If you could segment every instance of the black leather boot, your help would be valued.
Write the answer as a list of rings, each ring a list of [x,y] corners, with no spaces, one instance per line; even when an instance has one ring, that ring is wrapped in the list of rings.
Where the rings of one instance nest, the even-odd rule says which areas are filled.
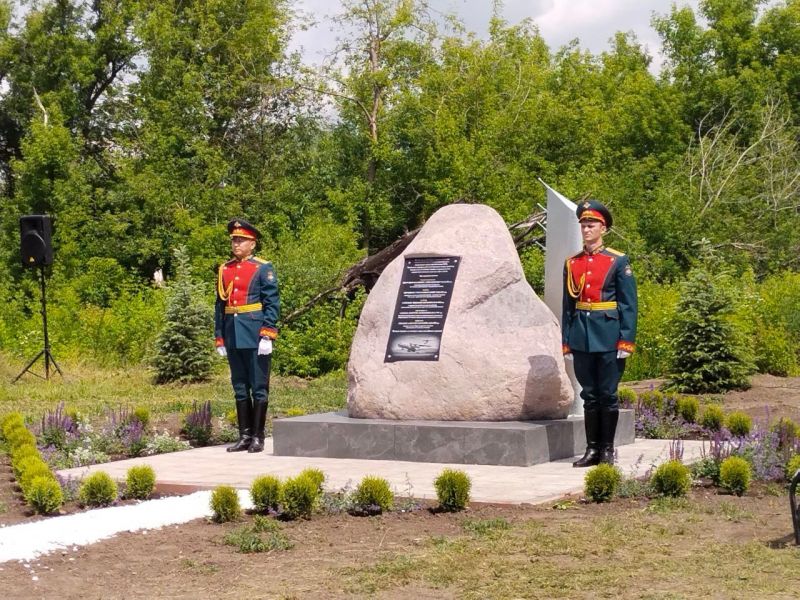
[[[239,440],[231,446],[227,448],[227,452],[241,452],[249,449],[252,443],[253,435],[251,426],[252,418],[249,399],[248,401],[236,401],[237,422],[239,433]]]
[[[595,410],[586,410],[584,414],[587,445],[586,451],[583,457],[573,463],[573,467],[580,468],[592,466],[599,464],[601,456],[600,453],[600,432],[599,411]]]
[[[600,414],[601,456],[600,462],[613,465],[615,457],[614,440],[618,422],[619,414],[618,409],[605,409]]]
[[[262,452],[264,448],[265,426],[267,410],[267,402],[255,404],[253,415],[253,425],[254,435],[248,451],[250,453]]]

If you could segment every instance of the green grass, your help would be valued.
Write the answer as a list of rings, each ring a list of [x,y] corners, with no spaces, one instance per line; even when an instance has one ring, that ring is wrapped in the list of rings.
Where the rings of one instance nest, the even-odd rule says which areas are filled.
[[[60,402],[90,417],[123,407],[132,408],[145,405],[154,416],[186,411],[196,399],[199,404],[210,399],[214,415],[221,416],[234,408],[228,369],[221,363],[212,379],[205,383],[185,385],[154,385],[151,371],[139,366],[116,370],[100,369],[77,363],[58,363],[64,373],[64,378],[56,374],[48,381],[26,374],[15,384],[10,383],[25,365],[10,362],[0,354],[0,416],[16,409],[35,422],[44,412],[57,406]],[[346,374],[336,373],[310,381],[294,378],[272,376],[270,387],[270,413],[279,417],[291,412],[315,413],[341,409],[346,403]]]
[[[466,534],[453,538],[431,537],[417,549],[412,549],[372,565],[340,570],[348,592],[370,596],[408,586],[444,589],[457,598],[555,598],[614,597],[637,598],[728,597],[732,598],[791,597],[800,586],[800,549],[793,547],[774,549],[764,542],[718,537],[717,532],[728,520],[729,506],[708,513],[695,503],[663,503],[658,513],[634,508],[609,516],[588,513],[585,519],[532,520],[512,525],[500,535],[475,535],[476,530],[497,530],[487,521],[465,522]]]

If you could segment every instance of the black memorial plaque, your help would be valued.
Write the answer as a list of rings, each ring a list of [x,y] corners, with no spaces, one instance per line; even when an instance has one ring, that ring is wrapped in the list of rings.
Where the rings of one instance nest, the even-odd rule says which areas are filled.
[[[439,357],[440,344],[460,260],[460,257],[448,256],[416,256],[406,258],[392,323],[384,362],[415,360],[420,361],[437,361]]]

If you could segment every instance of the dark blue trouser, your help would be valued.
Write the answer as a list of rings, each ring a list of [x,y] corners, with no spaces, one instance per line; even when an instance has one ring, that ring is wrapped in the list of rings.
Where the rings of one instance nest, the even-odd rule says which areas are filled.
[[[249,406],[255,406],[268,403],[269,384],[271,363],[271,355],[257,355],[257,348],[247,349],[240,349],[228,348],[227,353],[231,374],[231,380],[234,392],[234,396],[237,403],[244,403]]]
[[[576,377],[582,388],[581,397],[584,402],[584,411],[603,409],[618,410],[618,385],[625,368],[625,359],[617,359],[617,351],[592,353],[573,351],[574,369]]]

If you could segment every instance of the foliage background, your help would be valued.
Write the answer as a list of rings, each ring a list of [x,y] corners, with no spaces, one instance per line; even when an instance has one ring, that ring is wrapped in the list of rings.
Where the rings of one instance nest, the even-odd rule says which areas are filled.
[[[312,70],[286,49],[296,23],[290,0],[44,0],[21,10],[18,2],[0,0],[0,273],[0,352],[19,358],[35,354],[41,343],[37,281],[18,262],[18,216],[45,212],[53,215],[56,259],[49,281],[49,314],[55,355],[113,366],[146,363],[164,321],[165,292],[151,283],[154,270],[162,267],[168,282],[175,277],[174,248],[186,244],[196,278],[211,305],[213,271],[229,252],[222,225],[234,215],[252,219],[266,234],[260,254],[274,261],[281,281],[284,316],[334,284],[347,267],[423,223],[438,207],[459,200],[487,203],[510,223],[525,218],[544,197],[538,176],[574,199],[590,194],[610,203],[618,225],[608,244],[631,254],[641,290],[640,352],[630,361],[626,377],[635,379],[665,375],[680,284],[699,261],[698,243],[718,253],[738,303],[730,322],[746,341],[758,370],[778,374],[797,374],[800,343],[800,177],[798,143],[800,113],[800,1],[788,0],[767,6],[757,0],[703,0],[698,11],[677,6],[653,19],[667,60],[658,76],[649,71],[651,56],[631,33],[617,33],[609,50],[595,55],[575,44],[550,49],[529,20],[512,26],[495,16],[486,40],[433,18],[423,2],[408,0],[347,1],[339,21],[343,43],[324,69]],[[342,368],[364,294],[351,298],[337,296],[283,326],[275,360],[279,372],[313,376]],[[532,285],[541,291],[542,259],[536,249],[521,256]]]

